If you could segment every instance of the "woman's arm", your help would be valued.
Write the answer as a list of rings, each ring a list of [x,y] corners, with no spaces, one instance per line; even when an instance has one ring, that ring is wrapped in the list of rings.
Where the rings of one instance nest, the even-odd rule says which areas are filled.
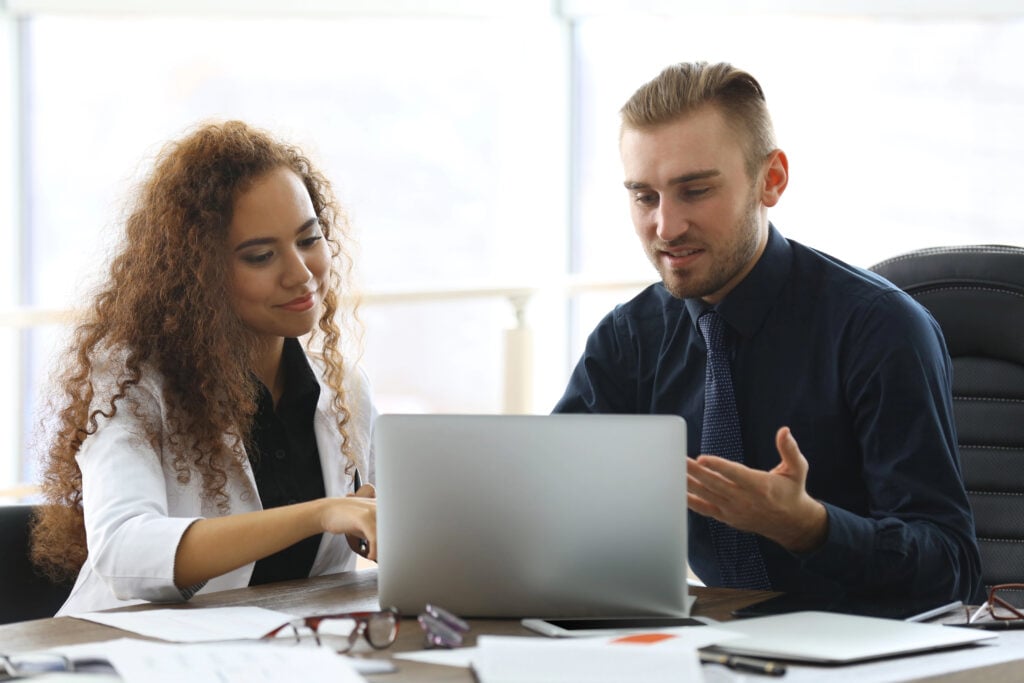
[[[326,498],[265,510],[197,520],[187,529],[178,546],[175,558],[174,581],[179,589],[194,586],[277,552],[305,538],[320,533],[345,534],[366,539],[369,545],[367,558],[376,560],[376,503],[373,499],[373,487],[367,484],[356,495],[343,498]]]

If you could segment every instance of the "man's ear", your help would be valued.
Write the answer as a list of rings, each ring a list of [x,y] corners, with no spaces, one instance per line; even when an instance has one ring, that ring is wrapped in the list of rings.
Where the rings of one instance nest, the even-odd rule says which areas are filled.
[[[776,149],[769,156],[765,166],[764,179],[761,194],[762,203],[767,207],[772,207],[777,204],[788,184],[788,160],[784,152],[780,149]]]

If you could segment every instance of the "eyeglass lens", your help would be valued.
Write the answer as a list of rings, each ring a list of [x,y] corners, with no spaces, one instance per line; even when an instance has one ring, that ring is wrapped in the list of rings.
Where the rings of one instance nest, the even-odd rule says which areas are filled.
[[[397,634],[397,616],[392,612],[387,611],[361,615],[340,615],[336,617],[319,618],[315,631],[322,645],[329,646],[340,652],[350,650],[362,634],[371,646],[377,649],[386,648],[394,642]]]
[[[1014,619],[1024,619],[1024,584],[1001,584],[993,587],[990,592],[989,603],[992,616],[997,619],[1009,620]]]
[[[51,672],[62,672],[73,671],[74,667],[67,657],[60,655],[53,655],[39,654],[37,655],[23,655],[10,657],[0,655],[0,671],[10,677],[19,677],[36,675]]]

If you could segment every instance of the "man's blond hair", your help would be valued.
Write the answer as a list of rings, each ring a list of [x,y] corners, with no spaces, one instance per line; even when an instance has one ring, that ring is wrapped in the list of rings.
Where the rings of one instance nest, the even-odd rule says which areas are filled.
[[[765,160],[776,147],[774,131],[762,88],[753,76],[727,63],[685,62],[667,67],[656,77],[639,88],[621,108],[622,129],[645,130],[678,120],[707,105],[713,105],[721,112],[729,126],[740,136],[745,152],[745,164],[750,178],[756,178]]]

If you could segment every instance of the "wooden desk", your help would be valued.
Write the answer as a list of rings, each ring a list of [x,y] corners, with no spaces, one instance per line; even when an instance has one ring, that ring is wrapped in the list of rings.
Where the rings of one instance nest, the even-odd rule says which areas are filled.
[[[190,609],[219,606],[253,605],[301,616],[329,612],[377,610],[377,569],[365,569],[360,571],[195,596],[190,602],[176,605],[141,605],[121,609],[131,611],[161,608]],[[4,625],[0,625],[0,652],[14,654],[63,645],[137,636],[111,627],[82,620],[60,617]],[[727,621],[732,610],[760,601],[776,593],[712,588],[694,588],[692,592],[698,596],[693,613]],[[404,683],[411,680],[429,683],[467,683],[473,680],[469,672],[462,669],[398,660],[398,673],[368,677],[382,683]],[[919,680],[938,683],[965,683],[977,681],[1020,681],[1024,663],[1015,662]],[[465,644],[473,645],[478,634],[533,636],[537,634],[522,627],[516,619],[504,620],[473,620]],[[415,620],[406,618],[402,622],[397,643],[387,650],[370,652],[367,656],[387,658],[390,653],[422,649],[423,634]]]

